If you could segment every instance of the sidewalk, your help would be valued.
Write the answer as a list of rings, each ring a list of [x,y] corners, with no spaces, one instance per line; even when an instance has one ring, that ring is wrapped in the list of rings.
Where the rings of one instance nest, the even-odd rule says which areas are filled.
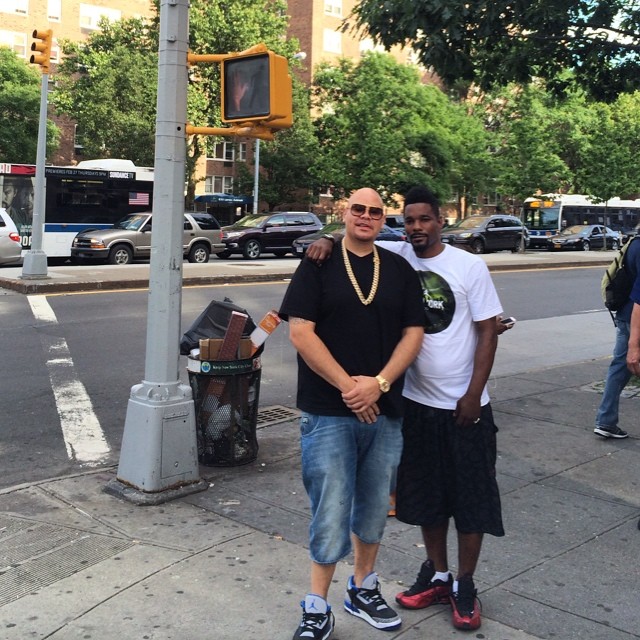
[[[308,588],[307,530],[309,522],[307,499],[300,478],[297,425],[295,420],[259,429],[259,460],[249,465],[231,468],[201,467],[201,474],[209,483],[209,490],[157,506],[138,507],[108,495],[102,490],[116,472],[112,468],[0,491],[0,636],[5,640],[33,638],[101,640],[290,639],[299,620],[299,601]],[[640,638],[638,595],[640,588],[637,521],[640,514],[640,428],[631,426],[632,438],[609,442],[593,436],[591,424],[599,398],[588,386],[604,374],[602,360],[492,379],[493,406],[500,431],[498,468],[507,536],[501,539],[487,537],[476,578],[483,604],[483,626],[472,637],[491,640],[563,639],[618,640]],[[350,571],[350,558],[339,565],[330,598],[336,614],[335,640],[454,638],[472,636],[451,628],[449,608],[439,605],[422,611],[402,611],[403,625],[399,631],[383,633],[345,613],[340,603]],[[418,530],[390,518],[377,565],[388,600],[412,583],[424,555]],[[622,416],[638,415],[637,399],[622,398]]]
[[[0,268],[0,288],[10,289],[24,294],[44,294],[77,291],[148,288],[150,267],[149,263],[136,263],[131,265],[80,265],[48,266],[46,279],[22,279],[22,266]],[[183,263],[183,286],[243,282],[255,282],[288,278],[295,270],[300,262],[297,258],[277,259],[266,257],[262,260],[252,261],[232,258],[224,261],[214,257],[206,264]],[[616,254],[612,251],[592,251],[588,252],[529,252],[521,254],[502,252],[487,254],[482,256],[492,271],[517,269],[589,266],[607,266]]]

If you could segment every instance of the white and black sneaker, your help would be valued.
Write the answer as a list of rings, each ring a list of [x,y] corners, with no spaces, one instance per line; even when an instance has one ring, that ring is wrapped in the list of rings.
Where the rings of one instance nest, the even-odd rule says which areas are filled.
[[[628,437],[628,433],[616,426],[612,427],[595,426],[594,433],[602,437],[607,438],[616,438],[620,439]]]
[[[375,628],[391,631],[401,627],[401,620],[397,613],[386,603],[380,592],[380,585],[376,574],[372,571],[363,581],[362,587],[356,588],[352,575],[349,579],[345,597],[344,607],[347,612],[363,619]]]
[[[331,635],[333,631],[335,622],[331,608],[323,598],[314,594],[310,594],[300,603],[303,611],[302,619],[293,637],[293,640],[327,640]]]

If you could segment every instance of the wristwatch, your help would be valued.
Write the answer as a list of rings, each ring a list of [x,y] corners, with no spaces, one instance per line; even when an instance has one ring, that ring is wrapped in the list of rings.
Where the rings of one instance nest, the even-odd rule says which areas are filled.
[[[390,383],[384,378],[382,376],[378,375],[375,378],[379,385],[379,388],[382,393],[385,393],[389,391],[391,387]]]
[[[330,240],[331,242],[335,244],[335,239],[332,234],[328,233],[321,235],[322,238]]]

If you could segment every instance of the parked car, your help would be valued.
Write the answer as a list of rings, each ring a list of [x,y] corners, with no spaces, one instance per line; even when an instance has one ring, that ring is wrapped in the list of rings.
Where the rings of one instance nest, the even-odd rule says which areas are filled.
[[[592,249],[604,248],[606,241],[606,248],[617,250],[621,245],[622,240],[619,232],[614,231],[609,228],[602,225],[573,225],[564,229],[558,234],[551,236],[547,238],[547,248],[550,250],[561,250],[565,249],[582,250],[586,251]]]
[[[71,258],[77,261],[97,261],[123,265],[130,263],[135,259],[149,258],[151,253],[152,211],[126,215],[110,229],[88,229],[77,234],[72,243]],[[184,214],[183,254],[189,262],[200,263],[208,262],[210,255],[224,250],[225,246],[221,240],[222,233],[219,223],[211,214],[200,212],[188,212]]]
[[[404,231],[404,216],[402,215],[390,214],[385,216],[385,223],[390,227],[394,229],[400,229]]]
[[[15,224],[4,208],[0,208],[0,264],[11,264],[20,262],[22,250],[21,239]]]
[[[629,240],[637,236],[640,232],[640,224],[631,229],[626,231],[622,231],[621,236],[621,244],[625,244]]]
[[[311,212],[272,212],[245,216],[232,225],[223,227],[222,240],[226,249],[217,255],[221,258],[226,258],[233,254],[241,254],[247,259],[258,259],[262,253],[271,253],[279,257],[294,252],[293,242],[298,238],[321,229],[323,225],[319,218]]]
[[[529,243],[529,236],[528,231],[521,221],[516,217],[508,215],[496,215],[483,216],[470,216],[442,230],[442,241],[455,246],[466,247],[474,253],[479,254],[501,250],[509,250],[516,252],[525,249]]]
[[[293,244],[295,254],[301,257],[305,254],[308,246],[326,234],[343,233],[345,226],[343,222],[334,222],[326,225],[318,231],[301,237],[295,240]],[[406,236],[403,230],[399,229],[394,229],[385,224],[377,237],[378,240],[399,241],[406,241]]]

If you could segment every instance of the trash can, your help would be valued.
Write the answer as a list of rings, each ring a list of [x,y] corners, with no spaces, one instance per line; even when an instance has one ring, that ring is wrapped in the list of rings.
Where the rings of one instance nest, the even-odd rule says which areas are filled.
[[[261,373],[260,356],[239,360],[222,360],[211,361],[188,358],[187,367],[195,405],[198,456],[200,463],[206,466],[232,466],[246,464],[256,460],[258,452],[258,445],[256,433]]]

